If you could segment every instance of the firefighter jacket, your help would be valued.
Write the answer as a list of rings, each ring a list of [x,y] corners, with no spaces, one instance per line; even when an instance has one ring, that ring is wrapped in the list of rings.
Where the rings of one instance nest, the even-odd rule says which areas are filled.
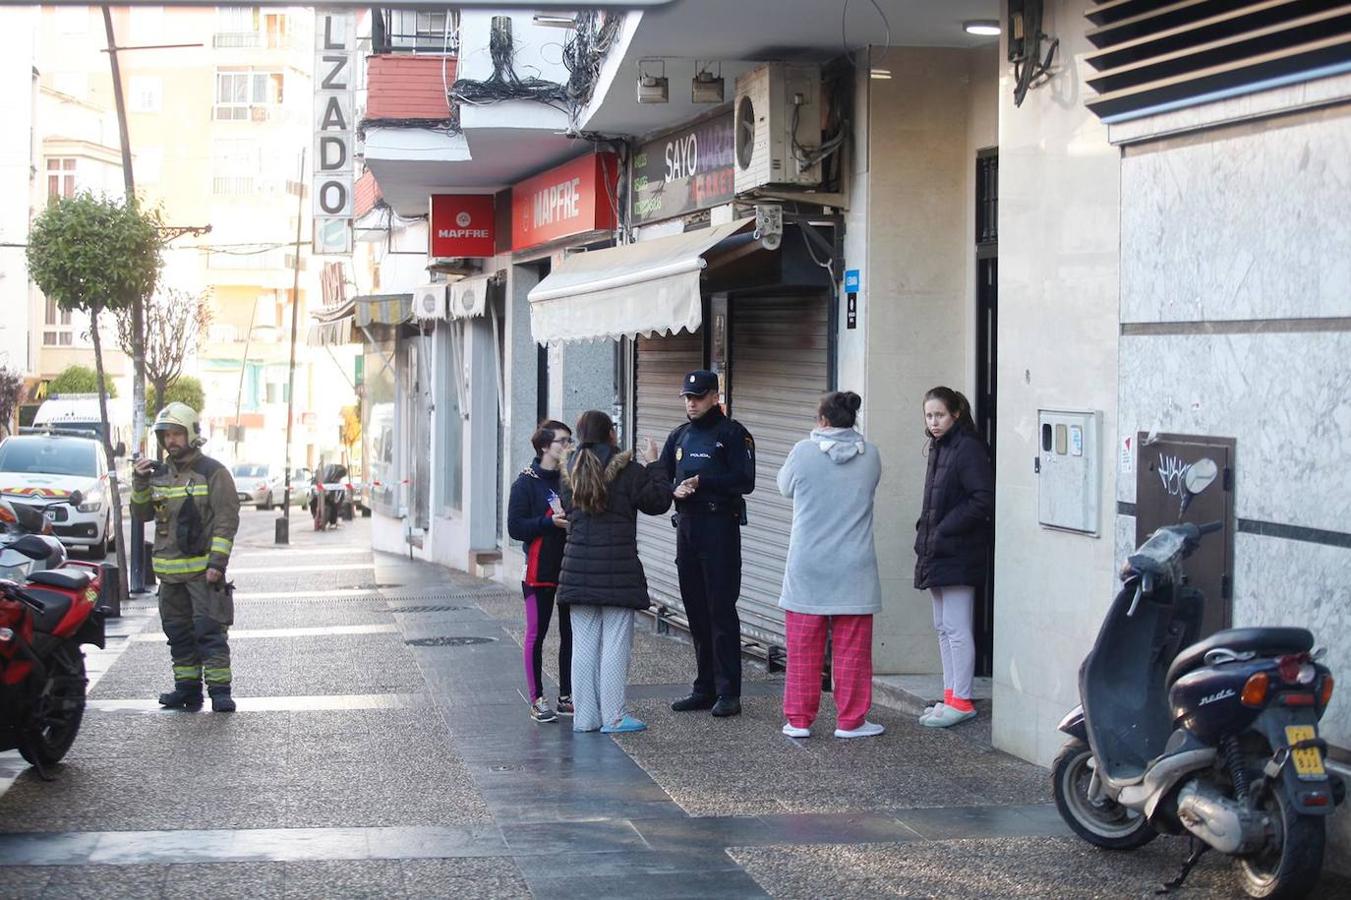
[[[227,567],[239,521],[240,504],[232,476],[225,466],[194,449],[178,460],[167,460],[167,472],[151,477],[133,475],[131,502],[135,511],[144,518],[154,520],[155,534],[152,555],[152,567],[157,578],[166,583],[183,583],[203,578],[208,567],[224,571]]]

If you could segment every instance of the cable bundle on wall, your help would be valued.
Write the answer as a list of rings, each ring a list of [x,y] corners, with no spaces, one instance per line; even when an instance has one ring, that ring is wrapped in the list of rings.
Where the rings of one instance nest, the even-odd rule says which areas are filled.
[[[514,52],[510,17],[498,16],[493,18],[489,42],[489,52],[493,67],[493,74],[486,80],[457,79],[450,88],[449,95],[452,102],[473,105],[483,105],[513,100],[528,100],[542,103],[567,112],[568,92],[564,85],[532,76],[522,79],[514,71]]]

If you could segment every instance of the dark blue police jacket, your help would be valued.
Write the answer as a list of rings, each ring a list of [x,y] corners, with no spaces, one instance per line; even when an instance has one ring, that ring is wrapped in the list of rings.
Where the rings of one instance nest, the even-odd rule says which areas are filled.
[[[675,501],[679,512],[707,511],[741,513],[741,497],[754,491],[756,470],[754,439],[739,422],[725,416],[720,407],[715,406],[702,416],[673,430],[667,440],[658,463],[667,471],[673,487],[691,476],[699,475],[699,488],[689,499]]]

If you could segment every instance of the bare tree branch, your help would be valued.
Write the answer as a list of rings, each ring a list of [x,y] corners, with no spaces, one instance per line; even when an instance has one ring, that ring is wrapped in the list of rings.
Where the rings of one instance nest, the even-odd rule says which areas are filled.
[[[184,362],[195,348],[200,337],[212,320],[207,292],[195,294],[171,288],[148,297],[144,304],[145,354],[146,378],[155,387],[157,403],[162,403],[166,388],[182,374]],[[129,312],[117,315],[118,341],[125,351],[130,352],[132,337],[131,318]]]

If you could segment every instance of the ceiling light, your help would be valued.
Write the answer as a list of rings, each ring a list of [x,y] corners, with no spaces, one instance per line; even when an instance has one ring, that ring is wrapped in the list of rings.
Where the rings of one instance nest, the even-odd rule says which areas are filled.
[[[571,16],[536,13],[533,17],[533,23],[538,26],[563,28],[572,29],[576,27],[576,23],[575,18]]]
[[[882,68],[872,68],[870,71],[870,77],[875,80],[889,80],[893,77],[890,69]]]
[[[669,81],[665,74],[664,60],[638,60],[637,100],[640,104],[653,103],[667,103],[669,99]],[[655,75],[645,70],[644,65],[654,63],[661,65],[661,75]]]
[[[967,20],[963,24],[964,31],[971,35],[982,36],[998,36],[1001,32],[1001,28],[998,20],[990,19]]]
[[[721,68],[719,62],[717,75],[705,68],[696,60],[696,71],[691,86],[691,103],[722,103],[725,98],[725,82],[721,74]]]

